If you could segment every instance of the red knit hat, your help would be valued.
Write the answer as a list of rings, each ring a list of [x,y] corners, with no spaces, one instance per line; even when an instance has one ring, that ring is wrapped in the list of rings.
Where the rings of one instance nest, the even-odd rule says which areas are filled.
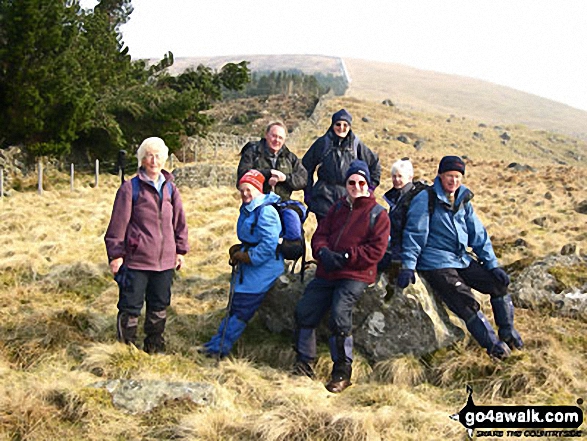
[[[239,187],[243,183],[248,183],[252,185],[256,188],[263,194],[263,186],[265,179],[263,175],[258,170],[252,169],[243,175],[239,181]]]

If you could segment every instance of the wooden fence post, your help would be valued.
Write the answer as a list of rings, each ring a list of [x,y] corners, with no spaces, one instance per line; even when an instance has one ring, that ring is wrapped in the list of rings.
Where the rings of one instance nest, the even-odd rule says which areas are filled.
[[[74,189],[74,165],[75,164],[71,163],[70,170],[70,189],[73,193]]]
[[[39,156],[37,164],[38,178],[38,194],[42,195],[43,193],[43,167],[42,158],[40,157]]]
[[[96,159],[95,164],[95,183],[94,187],[97,188],[99,183],[99,161],[100,160]]]

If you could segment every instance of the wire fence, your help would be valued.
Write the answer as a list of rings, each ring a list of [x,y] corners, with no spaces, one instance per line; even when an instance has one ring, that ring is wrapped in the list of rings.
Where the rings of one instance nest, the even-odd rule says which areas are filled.
[[[169,169],[173,170],[179,163],[185,164],[194,163],[198,164],[197,172],[184,173],[183,180],[194,180],[194,178],[187,179],[189,175],[204,173],[209,177],[211,175],[216,178],[211,181],[219,185],[225,181],[232,181],[232,176],[223,176],[230,173],[224,169],[234,168],[223,164],[238,162],[238,156],[241,149],[247,142],[258,139],[258,137],[240,136],[221,133],[210,133],[204,138],[188,138],[181,148],[170,155],[168,161]],[[70,190],[75,191],[76,174],[93,175],[92,187],[100,187],[100,174],[118,175],[122,182],[126,174],[134,174],[138,166],[134,157],[121,150],[118,155],[117,161],[97,160],[90,162],[79,161],[74,163],[56,162],[45,163],[42,157],[38,159],[35,168],[37,176],[37,193],[42,195],[45,190],[43,183],[47,176],[47,170],[57,170],[62,173],[68,173]],[[10,186],[10,168],[0,165],[0,200],[6,195],[5,188]]]

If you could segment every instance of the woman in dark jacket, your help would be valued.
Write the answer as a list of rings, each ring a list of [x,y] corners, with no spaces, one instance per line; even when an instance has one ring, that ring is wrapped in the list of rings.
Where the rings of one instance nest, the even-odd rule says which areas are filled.
[[[314,377],[312,365],[316,356],[316,338],[315,331],[323,316],[330,309],[329,327],[331,332],[329,340],[332,360],[334,362],[331,381],[326,385],[327,390],[334,393],[341,392],[351,385],[352,342],[352,308],[369,284],[374,283],[377,275],[377,264],[385,252],[389,231],[389,219],[383,207],[379,206],[368,189],[371,183],[369,170],[366,163],[357,159],[350,166],[346,175],[346,185],[347,195],[335,202],[319,225],[312,239],[312,252],[318,263],[315,278],[308,285],[303,296],[297,304],[295,313],[296,329],[296,346],[297,358],[293,373]]]
[[[313,143],[302,159],[302,164],[307,171],[308,177],[307,185],[304,191],[304,200],[319,222],[324,217],[334,202],[346,195],[345,184],[345,177],[351,163],[356,159],[364,161],[367,165],[370,175],[370,186],[372,190],[378,186],[380,181],[381,169],[378,156],[367,147],[351,129],[352,117],[344,108],[332,115],[332,123],[327,132]],[[317,180],[314,183],[314,173],[318,167]]]
[[[413,182],[414,173],[412,164],[409,159],[400,159],[393,164],[391,168],[391,172],[393,187],[382,196],[389,206],[390,232],[388,248],[384,257],[377,267],[380,272],[386,272],[390,279],[390,284],[395,285],[395,281],[401,267],[401,262],[402,236],[407,217],[407,213],[411,202],[414,196],[427,187],[426,183],[420,182]]]
[[[179,270],[189,249],[187,224],[180,195],[173,182],[173,176],[162,168],[168,158],[168,149],[163,140],[154,136],[144,140],[136,153],[140,167],[136,177],[123,183],[117,192],[109,225],[105,235],[105,241],[110,268],[119,285],[117,328],[118,341],[128,344],[135,344],[139,316],[144,302],[146,307],[144,350],[149,353],[159,353],[165,350],[163,335],[166,321],[166,308],[170,305],[172,280],[175,270]]]

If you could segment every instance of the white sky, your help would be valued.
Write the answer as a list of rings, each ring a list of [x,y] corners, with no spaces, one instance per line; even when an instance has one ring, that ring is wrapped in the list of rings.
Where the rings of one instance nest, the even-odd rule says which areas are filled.
[[[336,1],[314,0],[277,1],[267,0],[133,0],[134,11],[129,22],[122,29],[124,41],[134,58],[160,58],[169,50],[177,57],[270,54],[315,54],[356,58],[397,63],[417,68],[482,79],[555,100],[587,111],[587,0],[340,0]],[[93,7],[97,0],[81,0],[83,7]]]

